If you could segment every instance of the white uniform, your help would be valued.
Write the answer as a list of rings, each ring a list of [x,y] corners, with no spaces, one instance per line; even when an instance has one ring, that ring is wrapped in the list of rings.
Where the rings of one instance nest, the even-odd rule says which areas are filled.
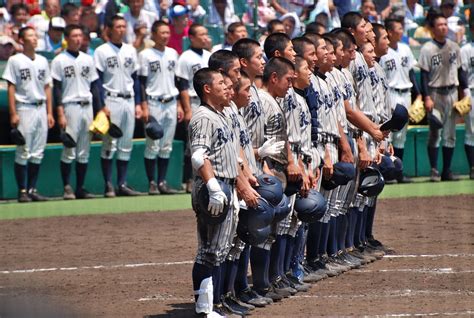
[[[147,77],[146,88],[146,95],[148,98],[148,103],[150,115],[154,117],[163,128],[164,132],[164,136],[158,140],[153,140],[146,135],[146,140],[145,159],[155,159],[157,155],[161,158],[168,159],[170,156],[177,120],[177,101],[178,91],[175,85],[175,71],[178,59],[178,54],[173,48],[165,47],[165,51],[160,51],[154,48],[150,48],[143,51],[139,54],[139,64],[140,66],[139,75]]]
[[[76,141],[77,147],[73,148],[64,147],[61,160],[66,163],[70,163],[75,159],[81,163],[87,163],[89,158],[90,140],[89,127],[93,119],[92,95],[91,90],[91,83],[98,79],[98,75],[92,57],[82,52],[76,57],[65,51],[53,59],[51,66],[51,75],[53,79],[61,82],[62,86],[62,98],[61,103],[64,107],[64,111],[67,122],[67,130],[73,137]]]
[[[101,156],[105,159],[112,159],[117,150],[117,159],[125,161],[129,161],[133,145],[132,141],[135,123],[135,119],[134,84],[132,74],[138,71],[139,67],[137,60],[137,54],[134,47],[123,42],[120,48],[109,42],[100,46],[95,50],[94,57],[96,68],[103,73],[103,86],[105,93],[105,104],[110,110],[110,116],[111,122],[118,126],[123,132],[123,136],[119,139],[113,139],[108,135],[104,136]]]
[[[461,50],[461,56],[462,66],[463,70],[467,73],[468,83],[470,91],[471,99],[471,103],[474,96],[474,42],[464,45]],[[472,108],[468,115],[465,116],[465,144],[469,146],[474,146],[474,108]]]
[[[188,91],[190,98],[191,105],[193,113],[200,104],[200,101],[198,96],[194,89],[193,82],[193,78],[195,73],[202,68],[207,67],[208,65],[209,58],[211,54],[208,50],[203,50],[202,56],[191,49],[189,49],[181,54],[178,61],[178,66],[176,72],[176,76],[181,78],[187,80],[189,85]]]
[[[392,105],[394,108],[398,103],[408,109],[411,104],[411,89],[413,85],[409,77],[409,73],[417,63],[409,46],[403,43],[397,43],[397,49],[389,48],[388,53],[381,57],[380,63],[385,73],[389,88],[389,93]],[[400,131],[392,134],[392,142],[395,148],[403,148],[406,140],[407,125]]]
[[[35,54],[35,60],[32,60],[21,52],[9,58],[2,78],[15,85],[15,97],[17,113],[20,119],[18,128],[25,138],[26,144],[16,148],[15,162],[21,165],[25,165],[29,161],[36,164],[40,164],[43,157],[44,149],[46,145],[48,128],[47,117],[45,86],[51,83],[50,71],[47,60],[43,56]]]

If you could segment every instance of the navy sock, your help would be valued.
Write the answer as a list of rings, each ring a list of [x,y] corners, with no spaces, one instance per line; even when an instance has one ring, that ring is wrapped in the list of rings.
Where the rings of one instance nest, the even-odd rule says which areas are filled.
[[[345,249],[345,240],[347,231],[347,227],[348,221],[347,222],[348,217],[345,213],[344,215],[340,214],[336,219],[337,225],[337,247],[338,251],[341,251]]]
[[[375,214],[376,206],[375,204],[373,207],[367,207],[367,222],[366,227],[365,234],[367,238],[373,238],[373,226]]]
[[[351,243],[350,247],[354,247],[355,246],[354,239],[355,234],[358,215],[359,212],[357,208],[352,208],[351,220],[352,226],[350,236],[350,243]]]
[[[291,262],[292,261],[295,249],[295,238],[289,235],[287,235],[287,239],[286,246],[285,254],[283,262],[283,266],[281,274],[282,275],[286,274],[289,271]]]
[[[195,262],[192,270],[193,290],[196,291],[200,289],[200,285],[202,281],[203,280],[207,278],[212,276],[212,268],[201,264],[196,263]],[[197,301],[198,295],[195,295],[195,301]]]
[[[76,172],[76,192],[84,187],[85,178],[87,170],[88,164],[86,163],[82,163],[76,162],[76,168],[75,166]]]
[[[327,253],[328,242],[329,236],[329,223],[322,223],[321,221],[321,231],[319,243],[318,248],[318,256],[321,256]]]
[[[219,288],[219,292],[221,296],[225,294],[225,289],[226,279],[228,276],[229,266],[228,268],[228,263],[229,262],[225,261],[219,265],[220,269]]]
[[[116,160],[117,170],[117,185],[120,186],[126,184],[127,175],[127,171],[128,161],[118,160]]]
[[[150,159],[144,158],[145,168],[146,173],[148,180],[148,182],[154,181],[155,179],[155,167],[156,167],[155,163],[156,159]]]
[[[394,155],[399,158],[403,161],[404,149],[405,148],[398,148],[394,147]]]
[[[431,168],[438,169],[438,147],[432,147],[428,146],[428,155],[430,163]]]
[[[245,290],[249,287],[247,278],[249,262],[250,258],[250,245],[246,244],[244,249],[243,250],[240,255],[240,258],[238,264],[238,268],[234,285],[234,288],[237,294],[244,290]]]
[[[14,165],[14,172],[17,184],[20,191],[22,190],[26,190],[26,181],[27,167],[26,165],[22,165],[15,162]]]
[[[192,173],[191,157],[185,155],[184,157],[183,176],[183,181],[186,182],[187,182],[193,178]]]
[[[214,266],[212,270],[212,274],[213,286],[214,287],[213,292],[213,303],[215,304],[219,304],[221,300],[222,290],[221,291],[222,286],[221,281],[221,266]]]
[[[352,209],[348,209],[347,214],[346,212],[347,222],[347,230],[345,234],[345,240],[344,242],[345,246],[343,247],[347,248],[350,248],[351,246],[351,241],[352,223]]]
[[[234,293],[234,287],[238,269],[239,261],[240,260],[236,260],[232,261],[226,261],[226,273],[224,281],[224,286],[223,293],[225,294],[230,293],[228,292]]]
[[[70,163],[66,163],[62,161],[61,160],[60,165],[61,175],[63,183],[63,186],[70,185],[70,177],[72,166],[72,164]]]
[[[157,163],[158,167],[158,184],[159,184],[165,180],[167,172],[169,160],[168,158],[162,158],[158,157]]]
[[[29,190],[32,189],[36,189],[36,186],[38,178],[40,165],[38,164],[33,163],[29,162],[27,168],[27,186]]]
[[[445,174],[449,172],[450,170],[452,159],[454,152],[454,148],[448,147],[442,147],[443,163],[443,174]]]
[[[464,147],[465,147],[465,151],[467,158],[468,163],[470,168],[474,167],[474,146],[472,146],[465,144]]]
[[[335,217],[331,217],[329,223],[329,229],[328,244],[327,251],[328,255],[336,255],[337,253],[337,226],[336,219]]]
[[[319,245],[320,240],[321,236],[322,223],[320,222],[315,222],[308,225],[308,232],[306,242],[306,260],[311,261],[318,257]]]
[[[272,244],[271,251],[270,263],[269,276],[270,281],[275,280],[279,276],[281,276],[283,269],[283,265],[286,248],[287,237],[284,235],[277,235],[275,243]]]
[[[361,243],[365,243],[366,239],[365,235],[366,231],[367,223],[367,218],[369,207],[367,206],[365,206],[363,211],[362,222],[361,230],[359,234],[359,238],[361,242]]]
[[[250,252],[250,261],[252,273],[252,279],[254,288],[258,290],[268,288],[270,284],[269,283],[269,279],[268,275],[270,259],[270,251],[263,249],[258,247],[252,246]]]
[[[104,181],[105,183],[110,182],[111,182],[112,176],[112,161],[111,159],[107,159],[101,158],[101,162],[102,170]]]
[[[362,243],[360,239],[360,234],[362,226],[363,220],[363,212],[359,210],[358,209],[355,213],[356,215],[356,223],[355,225],[353,239],[354,237],[354,246],[358,246]]]

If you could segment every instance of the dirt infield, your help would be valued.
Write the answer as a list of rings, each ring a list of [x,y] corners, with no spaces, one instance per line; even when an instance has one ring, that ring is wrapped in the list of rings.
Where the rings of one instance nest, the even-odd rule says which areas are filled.
[[[98,216],[61,217],[0,222],[0,317],[189,317],[193,315],[191,269],[196,246],[195,223],[192,210],[171,212],[127,214]],[[474,315],[474,196],[441,197],[383,200],[379,202],[375,228],[376,237],[396,249],[397,254],[335,278],[327,279],[316,284],[309,291],[263,309],[253,311],[253,317],[277,317],[354,316],[397,316],[422,315],[457,316]]]

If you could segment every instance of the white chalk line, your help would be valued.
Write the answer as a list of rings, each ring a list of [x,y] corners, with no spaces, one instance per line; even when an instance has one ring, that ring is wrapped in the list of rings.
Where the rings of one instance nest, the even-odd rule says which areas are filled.
[[[40,268],[28,269],[2,270],[0,274],[14,274],[37,273],[45,272],[68,271],[103,269],[137,268],[144,267],[165,266],[186,265],[193,264],[194,261],[190,260],[188,261],[166,262],[135,263],[126,264],[106,265],[85,266],[63,267]],[[409,254],[405,255],[387,255],[383,258],[431,258],[454,257],[468,257],[466,258],[474,257],[474,254],[422,254],[418,255],[414,254]],[[455,273],[455,271],[449,271],[445,273]],[[409,268],[407,271],[411,271]],[[472,272],[470,271],[464,271],[467,272]]]
[[[474,311],[465,311],[461,312],[447,312],[419,313],[412,313],[392,314],[383,314],[381,315],[363,316],[367,318],[375,317],[373,318],[384,317],[417,317],[438,316],[470,316],[474,314]]]
[[[421,268],[419,269],[378,269],[380,270],[363,269],[355,270],[355,272],[362,273],[385,272],[389,273],[390,272],[411,272],[420,273],[441,274],[462,274],[473,273],[474,271],[474,270],[455,270],[451,268]]]

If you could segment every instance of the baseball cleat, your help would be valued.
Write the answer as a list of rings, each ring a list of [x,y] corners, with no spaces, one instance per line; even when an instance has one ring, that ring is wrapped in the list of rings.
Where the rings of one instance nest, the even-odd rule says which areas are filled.
[[[77,199],[92,199],[96,197],[96,196],[87,191],[87,190],[83,188],[76,190],[76,194],[75,194]]]
[[[38,202],[42,202],[50,200],[48,198],[38,193],[36,189],[30,189],[28,192],[28,194],[32,201]]]
[[[177,194],[178,192],[178,191],[169,187],[166,181],[163,181],[158,184],[158,189],[161,194]]]
[[[76,199],[76,197],[74,193],[74,191],[70,185],[69,184],[64,187],[64,192],[63,196],[64,200],[72,200]]]
[[[156,195],[160,194],[160,190],[159,192],[158,187],[155,181],[151,181],[149,184],[149,189],[148,194],[151,195]]]
[[[440,175],[437,169],[432,168],[431,170],[430,179],[431,182],[439,182],[441,180]]]
[[[107,182],[105,188],[104,193],[104,197],[108,198],[112,198],[116,196],[116,194],[113,185],[109,182]]]
[[[452,173],[452,171],[446,171],[448,172],[443,172],[441,176],[441,181],[459,181],[460,179],[460,177],[459,176]]]
[[[18,202],[20,203],[24,203],[31,202],[32,200],[29,196],[27,192],[24,189],[20,191],[18,197]]]
[[[141,193],[137,191],[136,191],[125,184],[123,184],[118,187],[118,195],[121,196],[137,196],[141,195]]]
[[[232,294],[233,293],[229,293],[222,295],[221,300],[223,306],[232,313],[243,316],[248,315],[250,311],[247,307],[241,306]]]
[[[238,294],[238,299],[242,302],[248,304],[250,304],[256,307],[264,307],[269,304],[273,303],[272,299],[270,298],[266,298],[261,296],[254,291],[249,288],[246,289]]]

